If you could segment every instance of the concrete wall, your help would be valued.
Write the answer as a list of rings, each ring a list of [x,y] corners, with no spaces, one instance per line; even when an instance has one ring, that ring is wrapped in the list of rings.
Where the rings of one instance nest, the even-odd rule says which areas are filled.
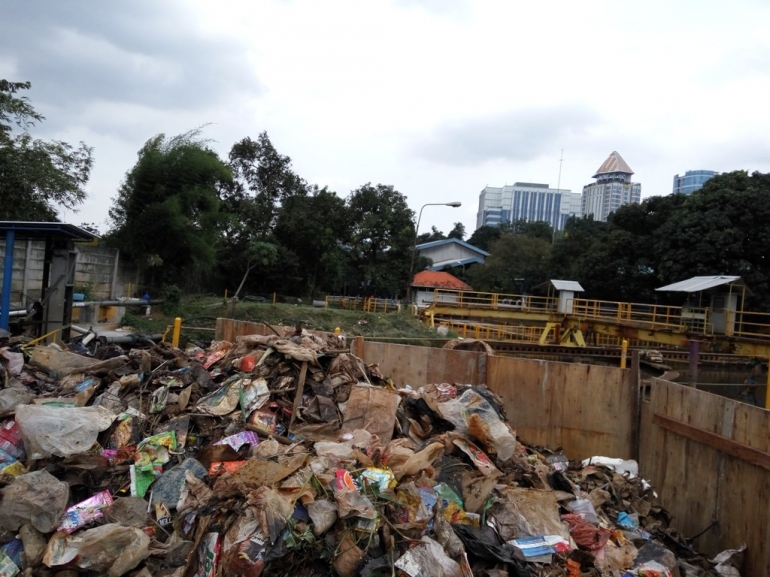
[[[75,244],[77,254],[75,276],[76,291],[85,286],[89,287],[92,298],[96,300],[103,300],[126,296],[130,285],[132,294],[137,290],[137,285],[141,280],[136,266],[113,248],[81,244]],[[41,297],[45,250],[45,241],[17,240],[15,244],[11,301],[13,307],[23,307]],[[0,241],[0,260],[5,257],[5,239]],[[0,265],[0,283],[4,272]]]

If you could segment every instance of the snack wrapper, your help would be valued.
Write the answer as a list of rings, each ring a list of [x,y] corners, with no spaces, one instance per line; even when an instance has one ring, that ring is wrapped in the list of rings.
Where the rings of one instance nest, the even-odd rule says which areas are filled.
[[[240,448],[240,447],[246,444],[255,445],[259,444],[259,437],[254,431],[243,431],[233,435],[226,437],[215,443],[215,445],[222,445],[226,444],[232,447],[237,452]]]
[[[103,516],[103,510],[113,504],[113,499],[110,491],[105,490],[67,509],[63,516],[61,525],[57,529],[57,531],[64,531],[68,534],[85,525]]]
[[[246,464],[247,460],[240,460],[238,461],[219,461],[211,463],[208,472],[210,476],[215,476],[227,472],[233,474],[244,465]]]

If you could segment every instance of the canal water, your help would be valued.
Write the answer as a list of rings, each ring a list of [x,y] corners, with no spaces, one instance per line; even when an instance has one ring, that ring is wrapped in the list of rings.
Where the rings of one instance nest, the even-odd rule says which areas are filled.
[[[731,399],[758,406],[765,407],[765,400],[767,392],[767,371],[762,367],[751,368],[744,366],[737,367],[699,367],[695,381],[695,386],[699,389]],[[675,381],[682,384],[691,385],[692,380],[686,368],[681,370],[679,376]]]

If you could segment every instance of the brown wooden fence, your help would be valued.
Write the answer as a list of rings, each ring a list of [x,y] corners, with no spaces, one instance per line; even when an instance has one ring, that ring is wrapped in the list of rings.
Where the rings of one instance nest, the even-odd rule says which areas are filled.
[[[661,502],[673,515],[676,527],[689,537],[703,533],[696,543],[699,549],[712,553],[739,546],[744,541],[748,546],[743,575],[770,575],[770,439],[770,412],[686,386],[657,379],[652,382],[648,399],[642,402],[641,420],[640,469],[659,494]]]

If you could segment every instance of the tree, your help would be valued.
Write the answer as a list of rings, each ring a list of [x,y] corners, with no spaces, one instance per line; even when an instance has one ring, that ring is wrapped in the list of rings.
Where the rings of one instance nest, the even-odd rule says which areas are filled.
[[[417,236],[417,245],[422,244],[439,240],[443,240],[447,238],[442,231],[438,230],[436,226],[431,226],[431,233],[424,233]]]
[[[547,242],[551,243],[553,239],[553,229],[550,224],[544,221],[527,221],[523,219],[519,219],[511,224],[510,232],[516,235],[521,235],[533,238],[538,238]]]
[[[280,209],[275,228],[275,236],[278,242],[296,255],[303,272],[303,293],[313,296],[319,288],[328,291],[339,291],[344,283],[345,267],[347,260],[347,255],[343,248],[343,244],[348,241],[350,221],[345,201],[336,194],[324,188],[320,190],[312,190],[308,196],[294,196],[286,199]]]
[[[599,243],[605,232],[607,223],[593,220],[593,214],[586,217],[571,216],[567,220],[563,231],[553,246],[551,258],[551,268],[554,278],[578,281],[582,283],[586,282],[584,274],[588,268],[584,262],[587,254],[595,243]]]
[[[289,292],[297,292],[299,276],[299,263],[296,256],[288,249],[279,245],[273,232],[283,203],[296,196],[306,196],[308,192],[307,183],[293,172],[290,158],[279,153],[272,144],[266,132],[261,132],[256,140],[247,137],[234,144],[229,155],[229,165],[234,176],[232,183],[221,190],[222,240],[217,260],[220,276],[225,287],[232,287],[234,278],[249,279],[246,288],[272,292],[289,288]],[[271,245],[270,253],[277,255],[274,261],[259,259],[258,264],[251,257],[256,241],[264,249]],[[248,276],[253,268],[258,269],[259,274]]]
[[[468,271],[470,283],[476,290],[514,294],[531,291],[535,287],[549,280],[549,263],[551,244],[541,238],[507,233],[491,244],[489,256],[484,266],[474,267]]]
[[[455,238],[460,240],[464,240],[466,233],[463,223],[459,222],[455,222],[452,230],[448,233],[447,238]]]
[[[85,187],[92,167],[92,149],[81,142],[77,148],[65,142],[33,139],[28,130],[45,119],[32,106],[26,97],[17,96],[18,92],[31,88],[30,82],[11,82],[0,79],[0,200],[0,220],[57,221],[57,207],[73,209],[86,199]]]
[[[512,231],[512,225],[509,223],[502,223],[496,226],[485,225],[476,229],[468,240],[468,243],[476,247],[486,251],[489,251],[491,244],[500,238],[502,234]]]
[[[199,128],[169,139],[162,133],[148,140],[139,152],[137,164],[128,171],[109,212],[113,227],[109,236],[112,243],[139,261],[149,271],[149,282],[157,285],[190,283],[210,271],[215,261],[219,229],[219,190],[233,181],[230,170],[206,144]]]
[[[368,183],[350,193],[346,201],[352,225],[350,247],[351,277],[362,293],[393,296],[405,293],[409,272],[412,245],[414,238],[414,213],[408,206],[405,196],[395,190],[393,186],[380,184],[374,186]]]
[[[661,227],[655,246],[656,255],[660,260],[660,276],[665,283],[673,282],[698,275],[741,275],[754,294],[752,304],[765,307],[770,295],[770,261],[765,250],[770,243],[770,174],[755,172],[750,175],[744,170],[718,175],[707,181],[701,189],[686,197]]]
[[[280,204],[292,196],[308,194],[307,184],[292,171],[290,157],[279,154],[271,142],[266,132],[261,132],[256,140],[247,137],[233,145],[229,156],[231,169],[235,178],[233,188],[224,196],[229,211],[238,215],[241,222],[248,225],[249,234],[254,234],[264,241],[271,234],[277,215]]]

